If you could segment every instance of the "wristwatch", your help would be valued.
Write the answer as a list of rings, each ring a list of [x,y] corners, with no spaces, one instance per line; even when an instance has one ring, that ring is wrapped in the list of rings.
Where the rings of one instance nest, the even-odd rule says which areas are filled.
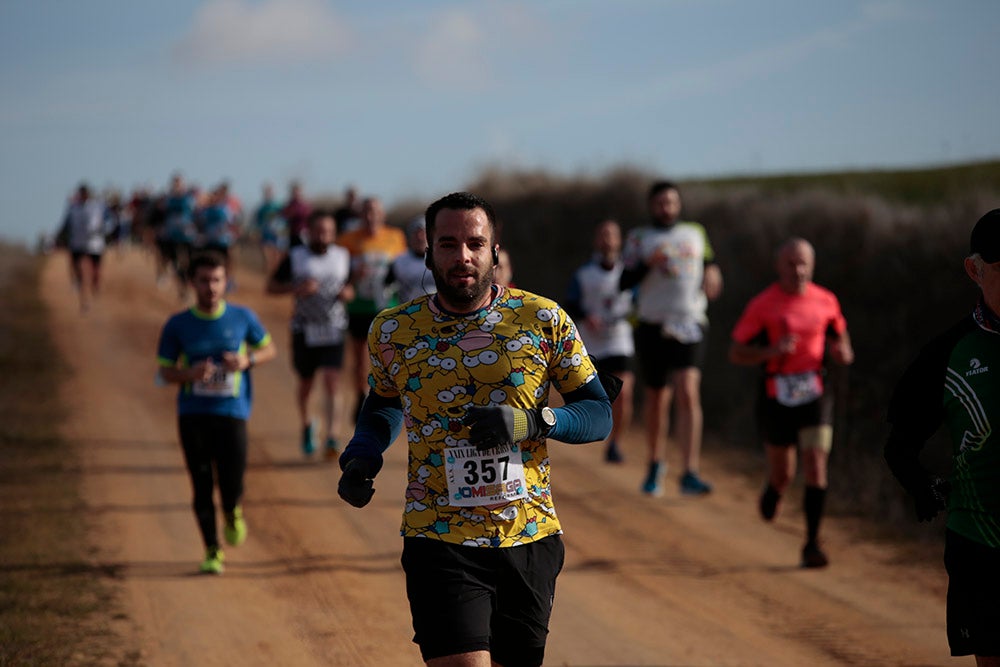
[[[256,364],[256,360],[254,351],[250,351],[247,356],[248,358],[248,368],[253,368]]]
[[[541,408],[540,413],[541,419],[543,426],[543,431],[542,433],[543,437],[547,435],[550,430],[556,425],[557,418],[555,412],[548,406]]]

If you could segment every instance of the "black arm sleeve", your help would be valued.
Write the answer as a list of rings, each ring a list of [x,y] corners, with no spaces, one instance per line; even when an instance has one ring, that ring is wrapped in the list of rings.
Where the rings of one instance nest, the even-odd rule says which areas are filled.
[[[631,289],[640,283],[649,271],[650,267],[644,263],[640,263],[635,267],[631,269],[626,268],[622,273],[619,282],[619,289],[623,291]]]
[[[281,283],[290,283],[292,278],[290,256],[286,254],[283,260],[276,269],[271,279],[276,282]]]
[[[968,327],[963,323],[927,345],[901,377],[890,400],[887,418],[892,428],[883,451],[884,457],[891,471],[900,483],[912,496],[917,497],[928,492],[932,482],[931,476],[920,463],[919,456],[928,439],[939,429],[944,420],[943,394],[946,370],[951,350]]]

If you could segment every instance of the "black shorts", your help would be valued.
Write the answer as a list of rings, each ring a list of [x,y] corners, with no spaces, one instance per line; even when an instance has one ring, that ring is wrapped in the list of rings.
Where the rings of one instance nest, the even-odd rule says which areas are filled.
[[[501,665],[542,665],[557,576],[563,567],[565,549],[558,533],[529,544],[504,548],[491,548],[463,546],[426,538],[405,538],[401,561],[406,575],[406,583],[415,634],[413,640],[420,648],[424,660],[481,650],[489,650],[493,661]]]
[[[969,539],[949,529],[946,533],[944,560],[949,579],[947,598],[947,634],[952,655],[1000,656],[1000,550]]]
[[[617,375],[626,372],[632,371],[632,357],[624,355],[616,355],[601,358],[599,359],[595,358],[594,361],[596,367],[599,372]]]
[[[371,324],[377,314],[357,313],[349,313],[349,318],[348,329],[352,338],[364,340],[367,339],[368,334]]]
[[[83,258],[86,257],[90,258],[95,267],[99,267],[102,258],[101,254],[83,252],[81,251],[72,251],[71,256],[74,263],[76,263]]]
[[[772,398],[762,397],[757,403],[757,419],[760,437],[764,442],[774,445],[795,445],[798,441],[800,431],[806,428],[824,425],[833,425],[833,395],[824,395],[812,402],[792,407],[782,405]]]
[[[312,378],[318,368],[329,368],[340,369],[343,363],[344,349],[343,343],[338,344],[312,347],[306,345],[304,332],[293,332],[292,339],[292,351],[293,367],[300,378],[305,379]]]
[[[667,385],[673,371],[689,368],[699,368],[703,365],[705,353],[705,338],[696,343],[683,343],[675,339],[663,336],[661,325],[645,322],[641,322],[635,327],[633,335],[640,368],[640,375],[645,386],[653,388],[661,388]],[[703,332],[707,329],[703,326]]]

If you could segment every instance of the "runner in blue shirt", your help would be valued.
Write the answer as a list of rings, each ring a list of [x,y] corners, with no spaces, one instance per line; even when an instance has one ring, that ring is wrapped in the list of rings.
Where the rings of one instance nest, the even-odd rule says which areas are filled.
[[[246,308],[227,303],[223,298],[227,282],[225,258],[215,251],[196,254],[190,263],[189,274],[197,305],[171,317],[163,328],[158,346],[159,376],[166,382],[180,385],[178,396],[179,435],[193,489],[193,506],[206,551],[205,558],[200,567],[203,573],[220,574],[223,569],[223,554],[218,541],[214,496],[215,480],[217,476],[225,521],[224,534],[227,543],[236,547],[246,539],[247,529],[240,504],[247,453],[246,423],[251,409],[252,387],[250,370],[255,364],[274,359],[276,352],[270,336],[254,313]]]

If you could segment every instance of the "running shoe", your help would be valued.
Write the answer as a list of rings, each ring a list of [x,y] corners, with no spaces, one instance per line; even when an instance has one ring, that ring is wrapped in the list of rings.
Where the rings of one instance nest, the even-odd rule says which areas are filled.
[[[224,553],[219,547],[211,547],[206,550],[206,554],[205,558],[200,565],[200,572],[207,574],[213,574],[217,575],[222,574],[224,568],[223,564],[224,558]]]
[[[247,526],[244,519],[241,506],[236,506],[231,515],[226,516],[224,527],[224,536],[227,543],[233,546],[239,546],[246,540],[247,534]]]
[[[312,423],[310,423],[304,427],[303,426],[301,446],[304,455],[309,456],[315,452],[315,448],[314,427]]]
[[[329,461],[336,461],[340,455],[339,444],[336,439],[332,437],[328,437],[325,444],[324,455],[325,459]]]
[[[664,463],[657,461],[655,462],[650,462],[647,475],[641,487],[642,492],[648,495],[655,496],[659,496],[663,494],[662,481],[666,471]]]
[[[759,511],[761,516],[764,520],[769,522],[773,520],[777,513],[777,509],[781,496],[769,483],[759,498]]]
[[[687,471],[680,479],[679,485],[681,493],[685,495],[706,495],[712,492],[712,487],[698,476],[698,474],[692,471]]]
[[[615,441],[613,440],[608,443],[605,454],[605,461],[609,463],[620,463],[624,462],[624,457]]]
[[[826,567],[829,563],[828,558],[816,542],[809,542],[803,548],[801,566],[804,568],[821,568]]]

